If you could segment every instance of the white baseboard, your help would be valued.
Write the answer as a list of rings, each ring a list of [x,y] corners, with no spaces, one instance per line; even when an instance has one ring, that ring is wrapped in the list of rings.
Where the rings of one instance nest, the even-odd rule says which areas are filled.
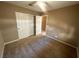
[[[70,46],[74,48],[78,48],[70,44],[63,41],[54,39],[54,40],[58,41],[69,46]],[[18,41],[22,39],[17,39],[9,42],[4,43],[4,45],[5,45]],[[48,37],[52,39],[53,39],[51,36],[45,35]]]
[[[61,40],[54,39],[55,40],[62,43],[72,47],[74,48],[78,48],[68,43]],[[53,39],[51,36],[45,35],[48,37],[52,39]]]
[[[4,46],[11,43],[24,39],[24,38],[20,39],[17,39],[12,41],[6,42],[5,41]],[[31,35],[27,36],[29,37],[33,35],[32,33]],[[26,38],[27,38],[27,37],[26,36]]]
[[[12,41],[6,42],[3,44],[5,45],[18,41],[22,39],[17,39]]]

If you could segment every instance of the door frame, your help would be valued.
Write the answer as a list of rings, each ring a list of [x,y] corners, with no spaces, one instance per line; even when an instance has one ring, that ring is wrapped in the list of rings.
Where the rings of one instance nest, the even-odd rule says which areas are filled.
[[[48,15],[43,15],[41,16],[46,16],[46,23],[45,32],[42,31],[44,35],[46,35],[47,29],[47,25],[48,19]],[[42,18],[42,20],[43,20],[43,19]]]

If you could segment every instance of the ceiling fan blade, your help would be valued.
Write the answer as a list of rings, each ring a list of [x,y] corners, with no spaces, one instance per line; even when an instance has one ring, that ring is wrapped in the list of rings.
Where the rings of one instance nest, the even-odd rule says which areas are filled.
[[[34,5],[37,1],[34,1],[29,4],[27,5],[31,6]]]
[[[51,8],[51,5],[48,4],[48,2],[45,2],[46,5],[50,8]]]

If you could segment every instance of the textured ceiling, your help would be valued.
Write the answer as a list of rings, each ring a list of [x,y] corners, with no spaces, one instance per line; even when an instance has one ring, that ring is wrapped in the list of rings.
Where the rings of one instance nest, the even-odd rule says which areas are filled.
[[[62,8],[68,6],[75,5],[73,4],[78,4],[79,2],[79,1],[43,1],[46,2],[46,11],[54,10],[55,9]],[[42,12],[41,8],[37,5],[35,4],[34,4],[31,6],[29,6],[29,4],[34,2],[36,1],[7,1],[7,3],[9,3],[20,6],[26,8],[27,8],[34,11]]]

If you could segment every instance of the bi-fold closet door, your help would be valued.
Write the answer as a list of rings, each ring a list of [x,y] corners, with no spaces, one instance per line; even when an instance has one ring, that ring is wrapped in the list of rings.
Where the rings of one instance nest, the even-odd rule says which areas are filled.
[[[34,20],[33,15],[28,14],[19,12],[16,12],[16,19],[17,27],[18,35],[19,39],[20,39],[30,36],[34,34]]]

